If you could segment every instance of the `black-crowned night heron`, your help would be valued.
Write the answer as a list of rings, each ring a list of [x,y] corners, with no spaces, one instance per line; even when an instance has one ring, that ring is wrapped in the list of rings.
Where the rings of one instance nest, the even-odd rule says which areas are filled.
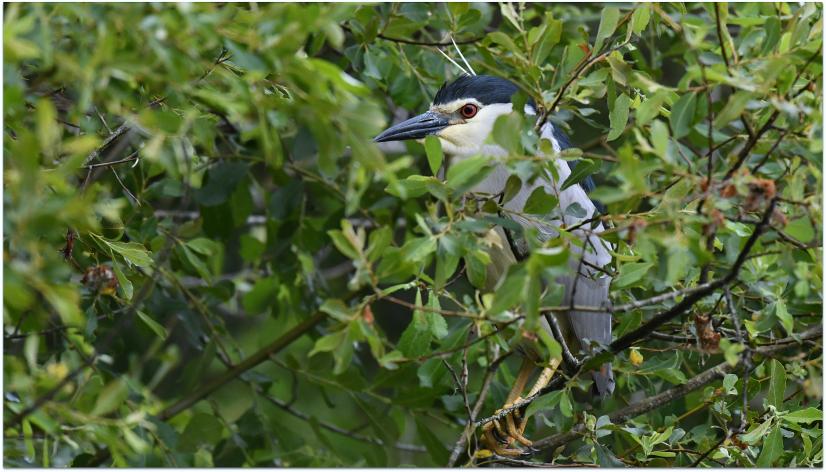
[[[593,185],[590,178],[561,190],[572,169],[566,160],[551,157],[559,178],[546,171],[544,177],[523,185],[519,193],[502,206],[516,213],[510,216],[523,227],[535,227],[542,241],[558,236],[558,227],[577,228],[571,231],[583,242],[582,248],[572,245],[571,250],[574,255],[569,263],[570,274],[556,279],[565,288],[563,306],[608,307],[610,277],[601,269],[611,262],[610,246],[598,236],[603,229],[602,224],[576,226],[597,216],[597,206],[586,193]],[[497,117],[512,112],[511,98],[518,88],[511,82],[500,77],[464,75],[438,91],[429,110],[424,113],[390,127],[375,138],[376,142],[422,139],[429,135],[437,135],[452,165],[462,159],[481,154],[500,158],[508,155],[506,150],[487,141]],[[572,310],[544,316],[555,316],[565,342],[573,353],[588,351],[594,342],[605,345],[611,342],[612,322],[610,312]],[[516,240],[502,228],[494,228],[502,241],[509,241],[499,249],[496,245],[491,249],[486,290],[492,291],[507,272],[508,267],[527,255],[527,245]],[[506,427],[488,428],[485,437],[487,445],[497,452],[511,455],[520,451],[510,447],[514,440],[530,446],[530,441],[524,438],[525,419],[507,417]],[[528,197],[541,185],[547,194],[558,196],[558,208],[540,220],[520,216]],[[494,195],[504,191],[509,174],[504,165],[498,164],[490,174],[470,191]],[[606,363],[597,371],[592,372],[596,394],[601,397],[612,394],[615,384],[610,363]],[[506,407],[519,399],[535,367],[527,358],[507,399]],[[541,129],[541,138],[549,140],[556,154],[571,145],[561,131],[549,121]],[[529,395],[536,393],[550,381],[560,362],[553,361],[543,369]],[[585,212],[575,217],[565,213],[565,209],[576,202]],[[548,319],[541,318],[542,327],[552,334]],[[526,114],[536,114],[531,104],[526,106]]]

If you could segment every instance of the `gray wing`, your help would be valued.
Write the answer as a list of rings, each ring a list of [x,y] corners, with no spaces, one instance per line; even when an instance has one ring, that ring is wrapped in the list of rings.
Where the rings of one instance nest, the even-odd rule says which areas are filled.
[[[556,315],[568,347],[575,353],[579,351],[590,352],[591,344],[608,345],[612,340],[612,317],[610,312],[576,311],[570,311]],[[583,275],[561,277],[556,280],[564,286],[565,292],[563,306],[571,304],[578,306],[607,307],[609,302],[609,293],[610,277],[602,277],[594,279]],[[592,372],[597,394],[601,397],[610,396],[614,390],[615,382],[610,362],[601,365],[600,370]]]
[[[593,233],[583,232],[579,235],[585,242],[585,253],[578,256],[588,265],[580,265],[578,260],[570,262],[573,275],[556,279],[564,288],[563,305],[610,307],[609,290],[611,278],[596,270],[611,262],[610,246]],[[569,346],[575,352],[582,350],[590,353],[592,345],[608,345],[612,340],[612,316],[610,312],[576,311],[557,314],[557,320]],[[568,226],[579,223],[594,216],[600,211],[604,211],[599,203],[592,201],[586,193],[594,187],[590,177],[578,185],[571,186],[560,195],[560,207],[563,211],[570,204],[575,202],[587,210],[586,218],[578,219],[574,218],[564,221]],[[597,371],[592,372],[595,384],[595,389],[600,398],[610,395],[614,392],[615,382],[610,362],[605,364]],[[556,152],[571,146],[566,136],[557,128],[549,123],[543,127],[542,137],[550,140]],[[565,180],[572,170],[566,162],[558,161],[558,166],[560,182]],[[594,227],[596,232],[603,229],[601,224]],[[551,180],[551,187],[556,188],[557,184]]]
[[[574,256],[571,263],[571,276],[560,277],[557,281],[565,287],[563,306],[571,304],[580,306],[607,307],[609,303],[609,287],[611,279],[598,269],[611,262],[610,245],[601,239],[598,233],[604,229],[601,223],[593,225],[586,224],[572,232],[585,242],[583,249],[573,248]],[[567,161],[555,160],[559,183],[549,171],[543,181],[538,180],[532,185],[524,185],[520,192],[504,205],[508,209],[521,213],[529,196],[539,186],[545,187],[545,192],[558,197],[559,207],[554,214],[548,215],[539,224],[535,218],[524,218],[517,214],[511,215],[512,219],[525,227],[537,227],[541,240],[558,236],[557,228],[563,224],[568,228],[591,218],[598,213],[597,205],[590,198],[581,184],[573,185],[564,190],[560,190],[561,184],[572,173]],[[611,313],[571,311],[556,315],[566,342],[574,354],[590,347],[590,342],[606,345],[611,342]],[[486,290],[492,290],[510,265],[516,262],[515,255],[524,255],[527,249],[523,241],[516,241],[512,251],[506,233],[499,227],[494,232],[505,247],[491,252],[492,262],[488,268]],[[474,191],[495,194],[504,189],[509,173],[500,164],[484,180],[475,186]],[[610,395],[614,388],[614,380],[610,364],[606,363],[597,372],[593,372],[596,389],[600,396]],[[542,137],[550,140],[556,152],[569,146],[567,139],[548,122],[542,129]],[[571,216],[564,210],[575,203],[585,210],[585,216],[581,218]],[[580,267],[579,259],[587,263]]]

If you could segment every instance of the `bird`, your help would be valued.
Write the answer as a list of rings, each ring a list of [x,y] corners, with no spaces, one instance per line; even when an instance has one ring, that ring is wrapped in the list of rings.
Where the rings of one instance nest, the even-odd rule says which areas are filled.
[[[540,138],[549,140],[554,152],[550,159],[556,170],[525,184],[515,196],[501,206],[516,213],[508,213],[509,217],[524,228],[536,228],[541,242],[556,237],[563,226],[583,242],[582,247],[571,245],[570,273],[557,278],[556,282],[564,287],[563,306],[598,307],[606,311],[584,311],[572,310],[545,314],[540,320],[540,326],[553,336],[554,326],[570,352],[590,351],[592,344],[607,346],[612,340],[612,318],[610,310],[609,290],[611,278],[605,267],[612,263],[611,245],[600,237],[605,228],[599,217],[604,208],[588,196],[594,185],[590,177],[562,190],[562,185],[575,167],[559,157],[560,152],[572,145],[561,129],[549,119],[540,127]],[[375,142],[421,140],[431,135],[438,138],[451,166],[472,156],[487,155],[494,159],[507,157],[508,151],[488,140],[497,117],[513,112],[512,99],[518,88],[512,81],[498,76],[465,73],[438,89],[427,111],[390,127],[374,138]],[[492,230],[506,244],[491,246],[491,262],[487,268],[485,291],[494,291],[504,278],[509,267],[528,255],[527,243],[501,226]],[[517,442],[529,447],[532,442],[523,436],[526,420],[517,415],[504,417],[504,427],[498,423],[484,431],[483,442],[497,453],[507,455],[521,455],[521,449],[512,447]],[[525,218],[521,213],[529,196],[539,187],[544,187],[546,193],[557,196],[559,203],[556,209],[542,218]],[[496,195],[504,191],[510,173],[502,163],[498,162],[491,173],[468,192]],[[596,397],[602,399],[613,394],[615,382],[611,364],[607,362],[591,373]],[[535,369],[535,359],[525,358],[503,409],[522,399],[522,393]],[[542,369],[528,396],[532,396],[549,383],[560,362],[552,361]],[[563,210],[576,203],[585,211],[572,216]],[[532,100],[524,108],[525,116],[536,116],[536,108]]]

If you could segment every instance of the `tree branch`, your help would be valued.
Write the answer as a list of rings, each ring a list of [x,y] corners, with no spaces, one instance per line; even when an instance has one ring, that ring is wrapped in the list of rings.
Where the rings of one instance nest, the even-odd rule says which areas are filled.
[[[200,389],[187,397],[162,411],[157,417],[162,421],[167,420],[186,410],[224,385],[237,377],[268,359],[270,355],[274,354],[282,350],[322,321],[328,316],[324,313],[319,312],[300,323],[271,343],[245,359],[234,367],[227,370],[222,374],[208,383]]]
[[[448,462],[446,467],[453,467],[458,459],[462,451],[465,447],[470,436],[473,432],[476,426],[474,422],[480,411],[488,394],[490,386],[498,368],[502,361],[509,356],[510,352],[504,354],[492,362],[486,372],[478,398],[471,413],[468,423],[453,448]]]
[[[676,399],[681,398],[689,393],[702,387],[720,378],[733,371],[740,363],[739,359],[737,364],[733,365],[726,362],[717,365],[693,377],[681,385],[618,410],[608,415],[613,424],[623,423],[635,417],[655,409]],[[532,447],[536,450],[554,449],[578,438],[585,433],[585,425],[580,423],[569,430],[534,442]],[[822,326],[816,326],[802,333],[798,336],[800,340],[806,340],[822,337]],[[761,354],[769,354],[787,348],[788,344],[757,347],[754,352]]]
[[[692,292],[681,301],[668,310],[657,315],[635,330],[611,343],[610,351],[615,354],[629,347],[637,341],[649,335],[663,324],[687,311],[697,302],[714,291],[727,285],[735,280],[749,253],[767,226],[776,205],[776,199],[772,199],[766,209],[760,222],[755,228],[728,273],[723,277],[708,283],[703,289]]]

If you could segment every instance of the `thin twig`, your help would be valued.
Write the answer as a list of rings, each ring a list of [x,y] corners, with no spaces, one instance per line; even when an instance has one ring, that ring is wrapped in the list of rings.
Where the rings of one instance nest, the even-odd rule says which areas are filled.
[[[132,162],[138,159],[138,155],[141,150],[137,150],[132,153],[126,157],[120,160],[98,163],[88,164],[90,165],[83,166],[83,168],[90,169],[100,167],[107,167],[116,165],[124,163]]]
[[[470,436],[475,432],[475,418],[477,418],[487,396],[489,391],[490,386],[498,368],[502,361],[509,356],[511,352],[507,352],[492,362],[491,362],[486,372],[479,395],[470,416],[469,422],[452,449],[447,467],[453,467],[467,444]]]

